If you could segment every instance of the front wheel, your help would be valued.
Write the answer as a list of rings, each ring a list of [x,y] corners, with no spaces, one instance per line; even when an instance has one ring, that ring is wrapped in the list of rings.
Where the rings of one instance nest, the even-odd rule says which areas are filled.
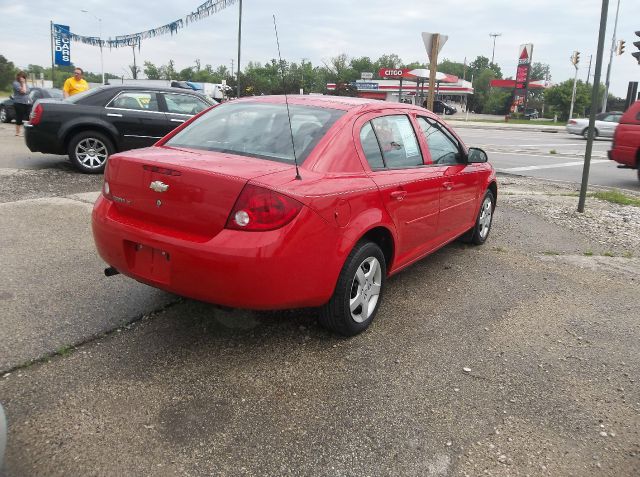
[[[0,107],[0,122],[4,123],[8,123],[11,121],[5,107]]]
[[[68,147],[68,155],[73,165],[79,170],[84,173],[102,173],[105,167],[108,157],[115,152],[115,148],[112,142],[105,134],[95,131],[83,131],[72,137]]]
[[[372,242],[359,242],[347,258],[339,277],[333,296],[330,300],[322,309],[320,315],[320,324],[331,331],[347,336],[353,336],[365,330],[371,323],[375,317],[380,305],[386,280],[386,263],[383,252],[378,245]]]
[[[484,197],[479,211],[476,220],[475,226],[462,236],[462,241],[476,245],[482,245],[487,239],[492,225],[493,213],[495,206],[495,198],[493,193],[491,190],[487,190]]]

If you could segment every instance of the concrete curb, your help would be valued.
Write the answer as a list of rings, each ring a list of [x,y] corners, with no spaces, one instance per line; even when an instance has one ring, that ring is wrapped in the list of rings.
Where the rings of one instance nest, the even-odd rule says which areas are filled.
[[[556,133],[561,132],[565,130],[565,126],[540,126],[530,125],[532,126],[524,125],[514,125],[495,123],[482,123],[469,121],[469,122],[461,120],[449,120],[448,124],[455,128],[467,128],[491,130],[525,131]]]

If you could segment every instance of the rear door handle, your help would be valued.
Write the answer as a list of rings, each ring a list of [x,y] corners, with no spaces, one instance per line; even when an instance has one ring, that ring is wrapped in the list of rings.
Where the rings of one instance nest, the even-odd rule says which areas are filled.
[[[173,122],[183,123],[187,120],[175,119],[170,119],[171,122]]]
[[[444,187],[446,191],[452,190],[453,186],[453,182],[444,182],[443,185],[443,189]]]
[[[122,114],[114,113],[107,113],[107,116],[110,117],[123,117],[123,115]]]
[[[407,192],[403,190],[398,190],[400,191],[395,191],[390,193],[391,198],[395,199],[399,201],[402,201],[406,195]]]

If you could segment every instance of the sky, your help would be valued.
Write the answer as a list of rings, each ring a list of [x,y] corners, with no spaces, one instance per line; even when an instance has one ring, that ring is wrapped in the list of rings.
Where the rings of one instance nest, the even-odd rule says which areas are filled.
[[[395,53],[406,62],[428,62],[420,32],[436,32],[450,36],[439,56],[455,61],[471,61],[480,54],[491,58],[493,41],[489,33],[501,33],[495,44],[495,61],[502,69],[504,76],[515,76],[519,44],[533,43],[533,61],[550,64],[553,83],[573,78],[575,70],[569,59],[574,50],[582,52],[577,78],[586,80],[590,54],[593,56],[592,76],[594,72],[602,0],[459,0],[455,1],[405,0],[396,3],[388,0],[371,0],[355,2],[347,0],[243,0],[241,63],[243,67],[250,61],[265,63],[278,55],[271,15],[276,15],[283,59],[299,62],[303,59],[317,65],[344,52],[350,57],[368,56],[374,61],[383,54]],[[50,21],[70,26],[71,31],[79,35],[107,37],[135,33],[157,27],[186,16],[205,0],[136,2],[128,0],[31,1],[0,0],[0,54],[21,68],[30,64],[51,65]],[[196,58],[204,65],[226,65],[230,70],[232,60],[237,60],[238,3],[171,34],[143,40],[140,51],[136,51],[138,66],[147,60],[159,66],[173,59],[177,70],[195,65]],[[634,50],[635,30],[640,28],[640,2],[636,0],[621,0],[617,36],[627,42],[625,55],[613,57],[610,92],[621,97],[626,97],[628,81],[640,81],[640,67],[630,53]],[[128,66],[133,63],[132,48],[104,50],[104,67],[106,72],[130,77]],[[73,42],[70,56],[74,64],[92,72],[100,72],[100,48]],[[610,0],[602,73],[604,83],[610,51],[617,0]]]

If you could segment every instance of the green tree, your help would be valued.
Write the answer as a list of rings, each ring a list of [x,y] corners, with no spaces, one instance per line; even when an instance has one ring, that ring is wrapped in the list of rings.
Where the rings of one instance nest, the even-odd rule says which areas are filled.
[[[495,74],[495,78],[503,78],[502,73],[500,67],[494,63],[492,64],[488,58],[483,56],[478,56],[469,64],[468,71],[468,77],[470,78],[472,74],[475,78],[486,69],[491,69]]]
[[[0,90],[8,89],[14,79],[16,73],[16,69],[14,64],[6,59],[4,56],[0,55]]]
[[[400,68],[403,64],[403,62],[399,56],[395,54],[383,54],[374,62],[374,66],[375,72],[382,68]]]
[[[499,88],[490,88],[489,92],[486,94],[485,101],[483,105],[483,112],[487,114],[506,115],[509,111],[511,103],[512,94],[510,90]]]
[[[491,89],[490,84],[491,80],[496,79],[496,72],[492,69],[486,68],[479,73],[474,79],[473,83],[474,93],[472,100],[472,108],[477,113],[484,113],[485,104],[488,98]]]
[[[363,72],[371,72],[377,75],[377,71],[378,70],[374,71],[374,65],[372,61],[369,57],[362,57],[358,58],[354,58],[350,60],[350,68],[354,70],[355,72],[359,74]]]
[[[551,79],[550,66],[547,64],[539,62],[532,63],[529,76],[531,81],[542,80],[550,81]]]
[[[463,78],[464,74],[465,67],[463,63],[455,62],[447,59],[443,59],[438,65],[437,70],[440,72],[457,76],[461,79]],[[469,79],[471,77],[467,75]]]
[[[559,84],[545,90],[544,96],[546,104],[550,106],[559,117],[564,120],[568,119],[571,102],[573,86],[573,80],[569,79]],[[592,85],[586,85],[583,81],[579,80],[576,85],[576,94],[574,106],[574,115],[581,115],[585,113],[591,102]],[[599,104],[604,93],[604,87],[601,85],[598,92]]]
[[[161,79],[161,74],[159,68],[149,61],[145,61],[143,71],[149,80],[150,79],[154,80]]]

